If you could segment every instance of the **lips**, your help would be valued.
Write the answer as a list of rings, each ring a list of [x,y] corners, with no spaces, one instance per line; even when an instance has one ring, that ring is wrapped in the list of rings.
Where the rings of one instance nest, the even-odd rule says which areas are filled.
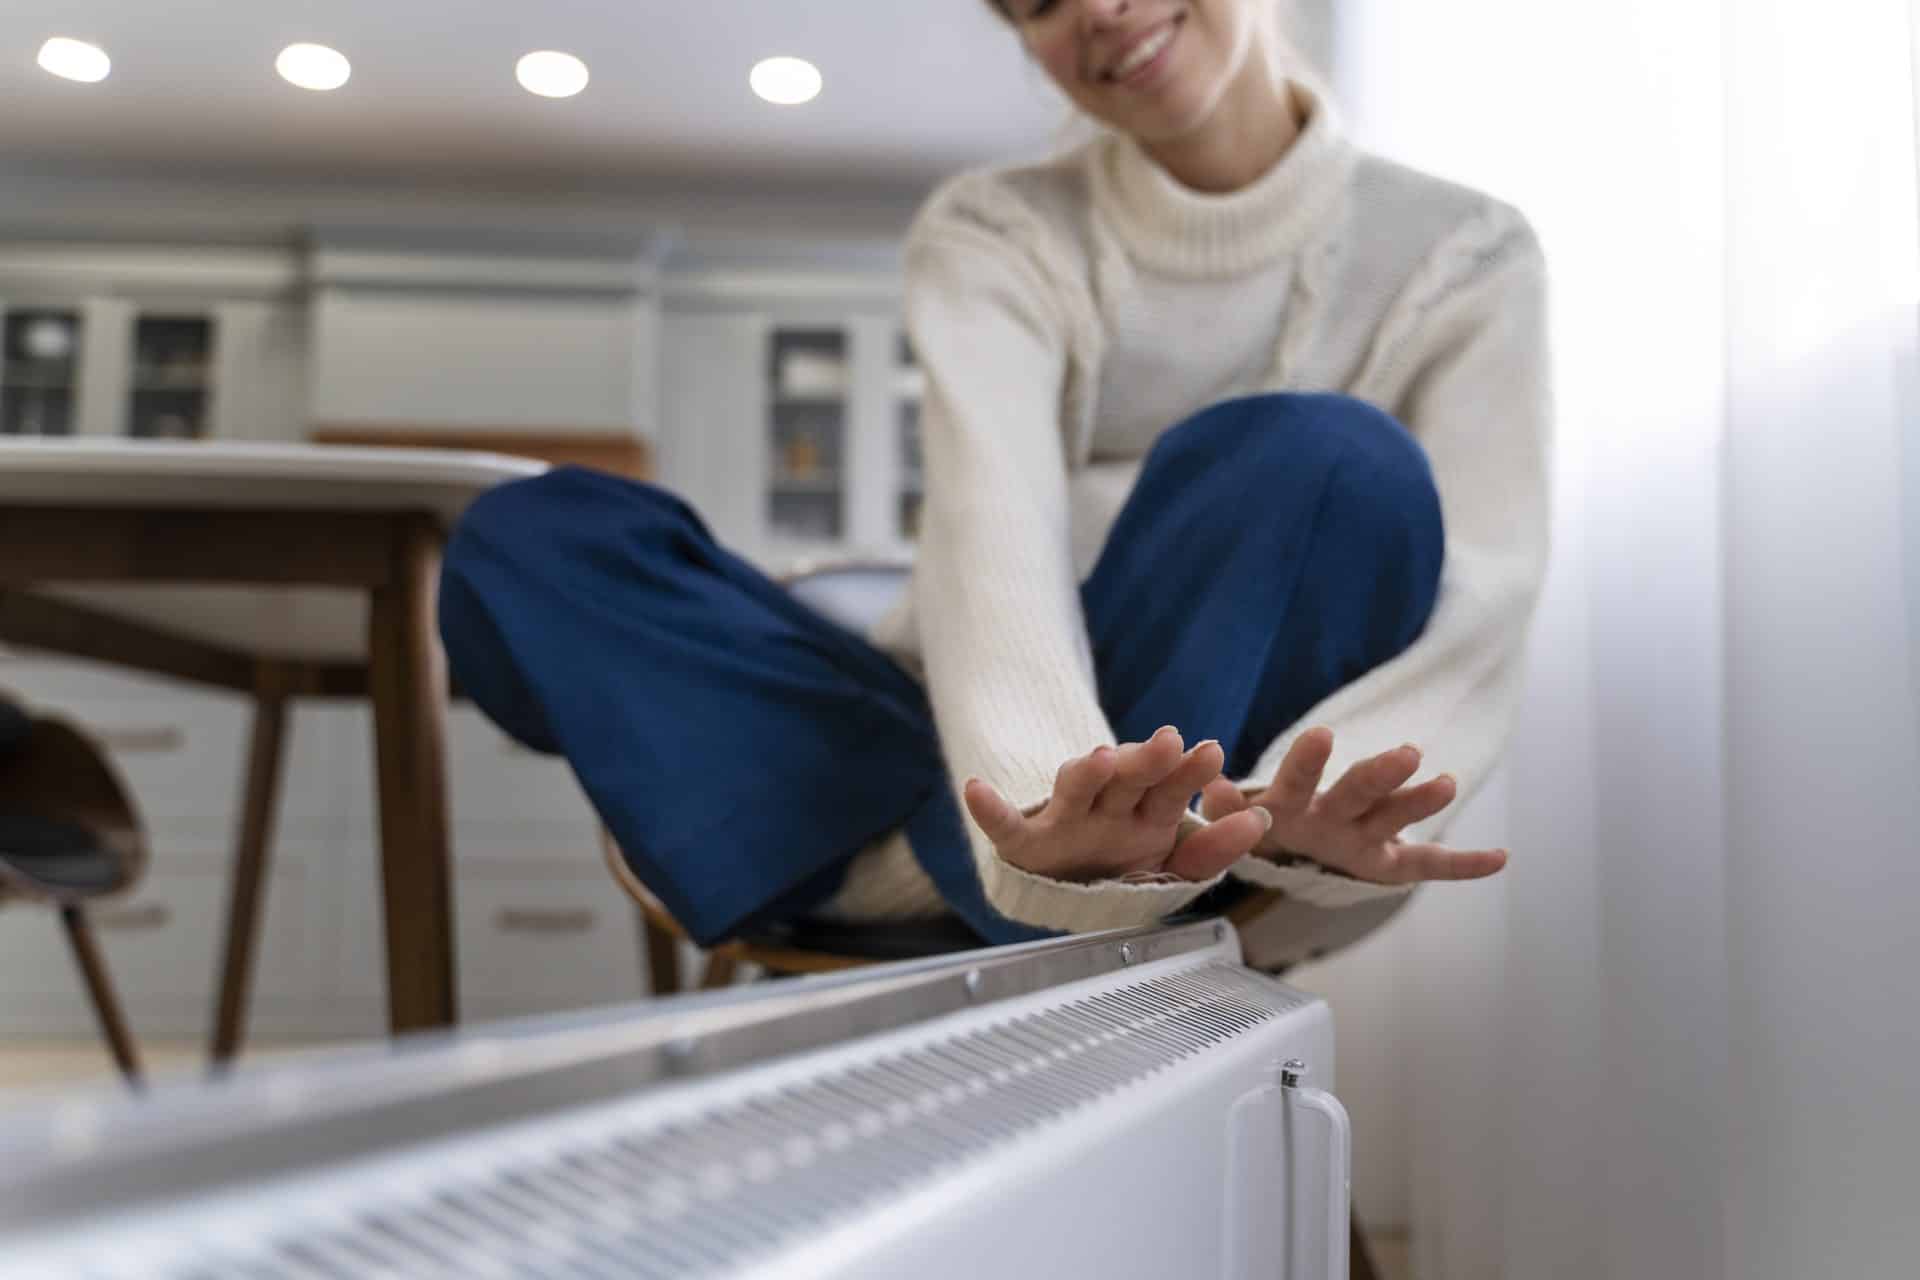
[[[1102,83],[1120,83],[1145,68],[1171,44],[1184,17],[1182,13],[1165,22],[1144,30],[1129,40],[1118,53],[1095,77]]]

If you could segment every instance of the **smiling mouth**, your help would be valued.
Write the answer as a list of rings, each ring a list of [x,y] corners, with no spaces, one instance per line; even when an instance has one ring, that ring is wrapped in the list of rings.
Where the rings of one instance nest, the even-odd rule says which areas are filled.
[[[1095,79],[1104,84],[1115,84],[1123,81],[1149,64],[1171,44],[1185,16],[1182,12],[1139,40],[1117,61],[1100,72]]]

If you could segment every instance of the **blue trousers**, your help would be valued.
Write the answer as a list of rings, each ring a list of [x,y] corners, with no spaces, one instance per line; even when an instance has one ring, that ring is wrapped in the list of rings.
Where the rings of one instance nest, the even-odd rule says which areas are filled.
[[[762,923],[804,915],[838,890],[852,855],[903,825],[918,859],[957,915],[993,944],[1046,935],[997,913],[984,899],[924,688],[883,652],[805,607],[751,565],[719,546],[690,507],[662,489],[583,469],[564,468],[495,489],[470,506],[446,549],[439,622],[456,681],[496,724],[530,748],[564,754],[635,872],[697,941],[710,944]],[[1222,402],[1167,430],[1155,444],[1081,594],[1103,709],[1120,741],[1142,741],[1162,724],[1223,743],[1231,776],[1242,776],[1276,737],[1328,694],[1403,651],[1424,628],[1436,597],[1445,537],[1425,451],[1391,415],[1349,396],[1281,393]]]

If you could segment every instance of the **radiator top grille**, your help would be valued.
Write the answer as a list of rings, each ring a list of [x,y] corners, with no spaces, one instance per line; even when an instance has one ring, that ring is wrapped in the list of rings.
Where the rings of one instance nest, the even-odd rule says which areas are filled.
[[[900,1052],[755,1092],[669,1120],[629,1117],[583,1137],[577,1125],[559,1142],[518,1141],[502,1151],[484,1134],[462,1139],[429,1178],[384,1176],[376,1167],[342,1193],[313,1197],[252,1230],[214,1212],[166,1223],[172,1240],[184,1224],[191,1237],[159,1273],[173,1280],[339,1280],[343,1277],[686,1277],[724,1272],[890,1198],[1302,1004],[1304,998],[1232,963],[1215,962],[1151,977],[1071,1003],[927,1041]],[[121,1264],[155,1275],[151,1257],[142,1263],[121,1255],[85,1274],[117,1275]]]

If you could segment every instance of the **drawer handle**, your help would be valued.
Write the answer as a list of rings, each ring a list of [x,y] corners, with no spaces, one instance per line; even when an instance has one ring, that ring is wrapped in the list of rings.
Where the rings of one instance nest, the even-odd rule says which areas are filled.
[[[108,911],[94,913],[90,918],[99,929],[129,932],[153,930],[163,928],[171,921],[171,910],[163,903],[152,903]]]
[[[495,916],[495,927],[501,931],[546,934],[582,933],[591,930],[596,915],[591,909],[558,910],[517,908],[502,908]]]
[[[178,727],[163,726],[151,728],[130,728],[110,730],[95,730],[95,736],[99,743],[110,751],[127,754],[159,754],[179,751],[185,746],[185,732]]]

